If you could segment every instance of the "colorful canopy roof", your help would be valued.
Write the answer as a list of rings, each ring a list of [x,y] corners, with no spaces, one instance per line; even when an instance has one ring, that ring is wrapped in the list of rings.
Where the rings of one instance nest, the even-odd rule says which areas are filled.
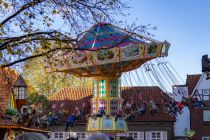
[[[144,43],[144,41],[143,40],[139,38],[140,39],[135,38],[128,33],[129,32],[124,32],[118,28],[108,23],[99,23],[91,27],[81,39],[79,42],[79,48],[94,50],[103,48],[107,48],[120,47],[132,42],[135,43]]]
[[[78,48],[81,50],[67,51],[56,51],[51,58],[45,59],[46,69],[49,72],[58,71],[67,72],[73,74],[77,76],[88,76],[86,77],[95,76],[114,76],[119,75],[123,72],[126,72],[135,69],[139,67],[144,63],[154,58],[159,57],[167,56],[168,54],[169,42],[161,42],[152,40],[142,36],[135,33],[130,33],[127,31],[119,28],[107,23],[99,23],[90,28],[90,30],[86,31],[79,41],[78,46],[74,48]],[[143,40],[148,40],[147,42]]]

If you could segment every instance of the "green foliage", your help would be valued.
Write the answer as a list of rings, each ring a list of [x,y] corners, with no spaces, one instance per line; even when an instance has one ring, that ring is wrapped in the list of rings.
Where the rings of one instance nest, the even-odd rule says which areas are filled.
[[[58,73],[60,72],[53,73],[49,73],[45,72],[44,66],[42,60],[42,58],[35,58],[37,59],[32,59],[27,61],[24,66],[23,73],[25,79],[27,83],[28,86],[29,84],[29,94],[34,93],[38,93],[49,96],[50,95],[54,94],[54,93],[62,88],[74,86],[92,86],[92,79],[90,78],[82,78],[76,77],[67,73]]]
[[[82,32],[88,27],[94,23],[103,21],[104,22],[115,22],[113,17],[116,15],[124,15],[123,10],[127,8],[127,3],[123,1],[119,0],[90,0],[86,1],[82,0],[58,0],[60,1],[52,0],[0,0],[0,40],[0,66],[5,67],[11,66],[17,63],[22,62],[28,59],[33,59],[29,56],[31,56],[35,50],[41,46],[46,48],[42,53],[45,55],[49,50],[49,41],[54,41],[58,44],[64,44],[70,48],[75,47]],[[28,48],[29,45],[31,49]]]
[[[32,104],[43,110],[46,110],[48,108],[49,104],[49,102],[47,96],[42,94],[35,93],[31,93],[30,95],[29,93],[28,101]]]
[[[17,112],[17,110],[13,109],[6,109],[6,114],[11,115],[15,115]]]

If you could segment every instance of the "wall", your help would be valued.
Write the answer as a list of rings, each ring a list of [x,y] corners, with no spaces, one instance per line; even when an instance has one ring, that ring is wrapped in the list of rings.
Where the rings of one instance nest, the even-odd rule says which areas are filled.
[[[134,140],[146,140],[146,139],[141,137],[143,135],[144,138],[146,134],[145,132],[148,131],[146,132],[152,131],[167,132],[167,139],[162,139],[165,140],[173,140],[174,136],[173,131],[173,122],[131,122],[133,123],[128,123],[128,127],[129,131],[126,135],[128,136],[131,134],[137,133],[139,137],[136,139]],[[70,131],[73,132],[77,133],[75,134],[78,135],[78,133],[81,137],[82,133],[85,133],[85,124],[79,124],[75,127],[69,129],[68,132],[64,132],[65,125],[64,124],[62,125],[58,125],[50,126],[50,130],[54,133],[51,133],[51,140],[64,140],[68,136]],[[62,139],[61,138],[55,139],[55,133],[63,133],[63,137],[66,137]],[[85,138],[80,138],[80,140],[82,140]],[[87,137],[87,134],[86,135]],[[141,136],[140,135],[141,133]]]

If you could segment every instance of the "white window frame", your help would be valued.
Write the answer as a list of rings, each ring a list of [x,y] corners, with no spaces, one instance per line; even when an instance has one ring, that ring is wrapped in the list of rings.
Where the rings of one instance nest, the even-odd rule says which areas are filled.
[[[151,139],[154,140],[161,140],[161,132],[157,131],[159,132],[156,131],[155,132],[151,132]],[[154,138],[153,136],[154,133]]]
[[[146,131],[145,134],[145,140],[167,140],[168,139],[167,136],[167,131]],[[153,139],[152,137],[152,133],[160,133],[160,139]]]
[[[76,136],[78,139],[79,140],[85,140],[86,134],[85,132],[76,132]]]
[[[144,132],[134,131],[130,131],[127,133],[128,134],[126,135],[131,137],[135,140],[144,140]],[[135,137],[136,134],[137,137]]]
[[[203,110],[203,121],[206,122],[210,122],[210,110]]]
[[[202,137],[202,140],[210,140],[210,136],[204,136],[206,137]]]
[[[51,136],[50,139],[51,140],[65,140],[66,138],[65,132],[53,132],[49,135]]]
[[[202,89],[202,98],[204,101],[208,101],[209,100],[210,92],[209,94],[209,89]]]
[[[26,88],[24,87],[19,87],[18,90],[18,95],[19,95],[18,99],[26,99]]]
[[[88,136],[86,132],[51,132],[49,135],[52,136],[48,139],[51,140],[65,140],[70,137],[78,138],[78,140],[86,140],[84,139]],[[61,133],[62,133],[62,137],[61,138]],[[77,135],[74,135],[75,134]]]

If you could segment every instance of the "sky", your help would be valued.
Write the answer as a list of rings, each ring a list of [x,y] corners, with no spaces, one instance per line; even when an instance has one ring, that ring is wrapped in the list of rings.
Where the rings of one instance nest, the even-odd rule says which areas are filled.
[[[152,26],[156,26],[158,29],[154,32],[155,36],[154,38],[160,41],[167,40],[171,45],[168,58],[167,58],[176,70],[180,75],[185,82],[187,74],[201,74],[201,56],[208,53],[210,58],[210,0],[132,0],[129,3],[130,8],[127,12],[131,14],[124,19],[130,23],[134,22],[138,25],[147,24],[152,24]]]

